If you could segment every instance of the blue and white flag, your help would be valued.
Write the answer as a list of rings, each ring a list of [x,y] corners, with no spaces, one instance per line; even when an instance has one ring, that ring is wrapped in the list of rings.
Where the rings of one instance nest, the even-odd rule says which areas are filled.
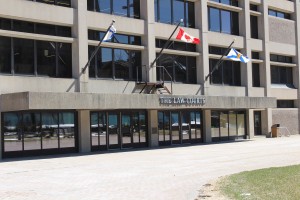
[[[116,32],[116,28],[115,30],[114,26],[111,26],[109,30],[107,32],[103,39],[104,42],[111,40],[113,36]]]
[[[228,52],[227,58],[235,61],[239,61],[245,63],[247,63],[250,59],[246,56],[245,56],[239,52],[237,51],[233,48],[232,48],[229,53]]]

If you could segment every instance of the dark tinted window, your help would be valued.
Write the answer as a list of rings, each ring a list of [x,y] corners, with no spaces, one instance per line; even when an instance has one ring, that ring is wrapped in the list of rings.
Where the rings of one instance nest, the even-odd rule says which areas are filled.
[[[173,41],[168,48],[169,49],[179,50],[183,51],[187,51],[196,52],[196,46],[195,44],[179,42]],[[167,40],[157,39],[156,40],[156,46],[157,48],[161,48],[165,45],[166,41]]]
[[[211,7],[209,7],[209,13],[208,11],[209,18],[208,16],[209,26],[209,30],[211,31],[218,32],[235,35],[239,35],[239,22],[238,13],[230,11],[220,9]]]
[[[212,74],[211,79],[210,79],[212,84],[220,84],[227,85],[240,86],[241,84],[240,64],[239,62],[227,61],[223,61],[225,62],[222,62]],[[218,61],[219,60],[214,59],[210,59],[210,72],[215,67]]]
[[[227,4],[225,5],[230,5],[238,7],[238,0],[210,0],[218,3]]]
[[[260,87],[260,73],[259,64],[255,63],[252,63],[252,86],[255,87]]]
[[[270,61],[278,62],[287,63],[292,63],[292,57],[290,56],[285,56],[273,54],[270,54]]]
[[[289,87],[294,87],[293,84],[293,78],[292,69],[291,67],[287,67],[271,66],[271,83],[274,84],[284,84],[288,86]]]
[[[0,72],[3,73],[11,73],[11,38],[5,37],[0,37]]]
[[[141,52],[136,51],[119,49],[105,48],[100,48],[96,55],[95,59],[92,60],[89,71],[89,76],[92,78],[106,78],[117,79],[132,80],[136,80],[136,68],[141,66]],[[91,55],[95,48],[90,46],[89,47],[89,56]]]
[[[164,66],[162,67],[157,67],[157,80],[163,81],[162,80],[168,81],[172,81],[186,83],[192,83],[192,84],[196,83],[196,58],[192,57],[185,56],[173,55],[163,54],[159,59],[157,63],[157,66]],[[170,76],[165,72],[167,71],[170,75]]]
[[[24,74],[33,75],[34,73],[34,41],[25,39],[14,38],[13,42],[14,44],[14,72],[17,74]]]
[[[13,31],[25,32],[30,33],[34,33],[34,23],[30,22],[21,21],[17,20],[13,20]]]
[[[71,0],[31,0],[34,1],[42,3],[50,4],[66,7],[71,7]]]
[[[43,76],[68,78],[72,77],[72,49],[71,44],[64,43],[60,43],[48,41],[37,41],[26,39],[13,38],[5,37],[0,37],[0,73],[7,73],[18,74]],[[5,56],[1,60],[1,55]],[[11,58],[12,51],[14,56]],[[13,65],[12,66],[11,61],[13,61]]]
[[[252,16],[251,14],[250,18],[251,28],[251,38],[258,39],[258,20],[257,16]]]
[[[260,59],[259,52],[256,52],[252,51],[251,54],[252,55],[252,59]]]
[[[254,11],[258,11],[258,6],[253,4],[250,4],[250,10]]]
[[[181,21],[179,20],[183,18],[183,24],[181,24],[182,26],[195,28],[195,17],[194,4],[195,3],[182,0],[155,0],[155,20],[158,22],[170,24],[176,24]]]
[[[277,100],[277,108],[294,108],[294,101],[292,100]]]
[[[269,13],[270,16],[273,16],[281,18],[290,19],[291,19],[291,18],[290,14],[274,10],[269,9],[268,13]]]
[[[94,11],[108,14],[112,14],[122,16],[134,18],[140,18],[140,0],[87,0],[87,9],[90,11]]]
[[[0,29],[7,30],[11,30],[11,20],[9,19],[0,18]]]
[[[114,36],[111,42],[124,44],[141,45],[141,37],[139,36],[126,35],[120,34],[114,34]],[[104,36],[104,32],[96,31],[92,30],[88,30],[88,39],[91,40],[96,40],[100,41]]]

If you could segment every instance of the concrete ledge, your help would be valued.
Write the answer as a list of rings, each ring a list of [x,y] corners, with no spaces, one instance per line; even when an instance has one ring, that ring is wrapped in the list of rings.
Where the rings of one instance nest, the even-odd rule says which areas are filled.
[[[214,109],[247,109],[270,108],[276,108],[276,98],[264,97],[235,97],[213,96],[180,95],[167,95],[145,94],[104,94],[82,93],[68,93],[34,92],[21,92],[23,93],[2,94],[0,100],[1,112],[11,111],[26,110],[64,109],[87,110],[119,109],[189,109],[193,108]],[[190,104],[186,103],[182,104],[161,104],[159,97],[170,98],[171,100],[174,98],[205,98],[205,104]]]

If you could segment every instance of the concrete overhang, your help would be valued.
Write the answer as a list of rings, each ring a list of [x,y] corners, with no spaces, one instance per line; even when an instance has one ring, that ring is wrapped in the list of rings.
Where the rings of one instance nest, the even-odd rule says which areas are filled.
[[[145,94],[105,94],[83,93],[61,93],[39,92],[22,92],[20,93],[2,94],[0,97],[1,112],[28,110],[97,110],[120,109],[175,109],[196,109],[194,108],[203,109],[253,109],[276,108],[276,98],[266,97],[237,97],[215,96],[183,95],[167,95]],[[190,103],[186,101],[194,101],[194,103]],[[178,104],[181,99],[182,102]],[[202,103],[197,102],[198,100]]]

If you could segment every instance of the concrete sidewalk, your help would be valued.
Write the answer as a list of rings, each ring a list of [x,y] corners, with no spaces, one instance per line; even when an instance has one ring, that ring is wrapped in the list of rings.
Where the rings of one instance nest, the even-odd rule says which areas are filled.
[[[31,199],[56,199],[66,199],[95,200],[124,199],[129,200],[140,199],[170,199],[174,200],[195,199],[198,194],[198,190],[206,183],[221,176],[248,170],[278,166],[283,166],[295,164],[300,164],[300,136],[277,138],[257,138],[240,142],[215,144],[149,150],[87,155],[79,156],[35,158],[28,160],[5,160],[0,163],[0,199]]]

